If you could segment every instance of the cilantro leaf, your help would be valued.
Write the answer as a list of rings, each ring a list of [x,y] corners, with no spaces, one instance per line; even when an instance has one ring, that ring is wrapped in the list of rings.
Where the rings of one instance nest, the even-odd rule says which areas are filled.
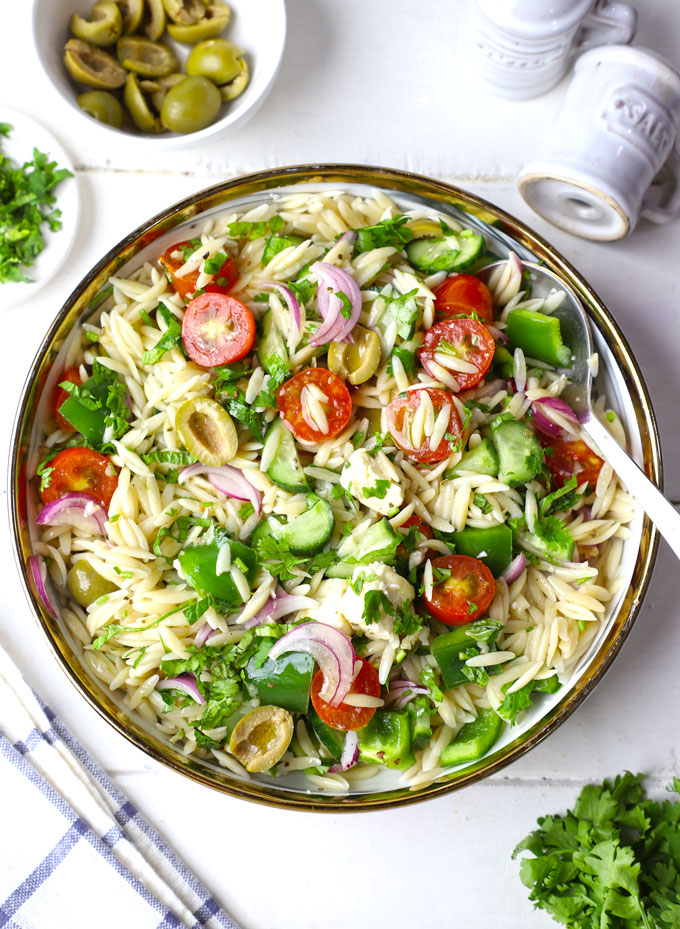
[[[162,358],[165,353],[176,345],[181,342],[182,332],[182,325],[167,307],[159,303],[157,309],[157,313],[166,325],[166,329],[154,347],[150,350],[145,351],[142,356],[142,365],[151,365],[156,363]]]
[[[371,226],[363,227],[356,230],[357,235],[354,247],[354,256],[376,248],[391,246],[400,250],[414,237],[407,227],[408,217],[400,214],[395,217]]]
[[[550,493],[541,499],[538,504],[539,515],[542,517],[551,515],[557,511],[561,511],[565,512],[573,508],[584,495],[576,493],[576,488],[578,484],[576,476],[572,475],[570,479],[565,482],[563,486]]]
[[[394,616],[395,609],[388,597],[382,590],[374,589],[366,592],[364,599],[364,607],[362,615],[363,620],[368,624],[379,623],[384,615]]]
[[[377,479],[374,486],[362,488],[362,495],[366,498],[375,497],[380,499],[384,499],[390,486],[390,481],[386,479]]]

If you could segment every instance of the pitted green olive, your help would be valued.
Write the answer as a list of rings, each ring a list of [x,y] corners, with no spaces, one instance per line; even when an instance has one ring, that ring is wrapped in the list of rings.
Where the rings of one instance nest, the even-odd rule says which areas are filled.
[[[163,128],[157,116],[153,114],[140,88],[136,75],[132,74],[128,75],[123,94],[126,107],[136,128],[144,132],[161,132]]]
[[[89,42],[79,39],[70,39],[65,45],[64,62],[67,69],[76,82],[98,89],[110,90],[120,87],[125,83],[127,76],[125,71],[109,53]]]
[[[77,105],[90,116],[103,123],[118,129],[122,128],[123,118],[123,111],[119,101],[114,95],[106,91],[94,90],[81,94],[77,99]]]
[[[293,718],[288,711],[280,707],[265,705],[257,708],[244,716],[236,725],[230,738],[229,746],[232,753],[245,767],[248,772],[257,773],[268,770],[283,757],[292,739],[294,728]]]
[[[114,0],[99,0],[93,6],[88,20],[78,14],[73,14],[70,21],[70,30],[77,38],[88,41],[100,47],[110,46],[117,41],[123,30],[123,23],[120,9]]]
[[[242,50],[228,40],[218,38],[206,40],[197,44],[190,53],[186,62],[186,71],[189,76],[202,76],[207,78],[217,85],[221,85],[233,80],[239,73],[241,69],[238,63],[238,56],[242,54]]]
[[[144,94],[149,95],[155,109],[160,113],[163,101],[168,91],[182,81],[186,79],[186,75],[179,72],[173,72],[172,74],[152,80],[140,81],[140,88]]]
[[[240,71],[232,81],[220,86],[220,91],[223,101],[229,101],[236,98],[244,91],[248,84],[249,80],[249,72],[247,64],[244,58],[240,57],[237,60],[240,67]]]
[[[72,596],[76,602],[82,606],[87,607],[100,598],[118,589],[117,585],[103,577],[97,572],[88,560],[82,558],[73,564],[67,575],[67,585]]]
[[[229,6],[219,0],[215,0],[206,6],[203,18],[192,24],[169,23],[166,30],[174,40],[184,44],[193,44],[205,40],[218,37],[228,25],[231,13]]]
[[[144,35],[151,40],[156,41],[161,38],[166,26],[166,15],[162,0],[145,0],[145,7],[142,19],[141,30]]]
[[[127,35],[136,31],[140,26],[144,12],[144,0],[115,0],[120,10],[122,18],[122,32]]]
[[[186,78],[168,91],[163,101],[161,112],[161,121],[167,129],[180,133],[191,133],[204,128],[214,122],[220,112],[222,101],[219,90],[210,80],[201,76],[191,76]]]
[[[218,401],[205,397],[199,397],[187,401],[180,406],[175,417],[175,426],[186,449],[198,460],[211,466],[222,466],[234,457],[238,449],[238,437],[233,421],[227,412]]]
[[[330,370],[353,385],[361,384],[367,381],[376,371],[379,365],[381,356],[381,348],[379,339],[376,333],[356,324],[352,331],[353,343],[331,342],[328,351],[328,366]]]
[[[138,36],[125,36],[118,41],[117,48],[118,59],[121,65],[129,71],[148,77],[162,77],[179,69],[179,63],[175,54],[167,45]]]
[[[198,22],[205,15],[205,4],[200,0],[163,0],[163,4],[167,15],[175,22],[187,25]]]

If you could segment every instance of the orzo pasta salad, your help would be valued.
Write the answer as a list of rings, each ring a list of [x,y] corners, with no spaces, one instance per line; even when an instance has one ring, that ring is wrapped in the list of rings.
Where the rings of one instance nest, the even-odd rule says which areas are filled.
[[[48,573],[65,620],[94,676],[178,747],[243,775],[304,773],[315,790],[355,791],[382,766],[397,769],[402,783],[416,789],[484,755],[533,702],[559,689],[600,632],[607,603],[617,591],[620,554],[634,510],[632,500],[589,444],[563,394],[571,357],[553,312],[564,294],[532,299],[530,281],[514,254],[500,262],[479,234],[425,208],[403,212],[381,192],[364,198],[341,192],[284,194],[243,212],[222,213],[126,277],[112,277],[101,295],[101,315],[65,344],[43,457],[35,476],[42,500],[32,571],[49,609],[56,610]],[[595,408],[622,443],[626,440],[619,420],[600,398]]]

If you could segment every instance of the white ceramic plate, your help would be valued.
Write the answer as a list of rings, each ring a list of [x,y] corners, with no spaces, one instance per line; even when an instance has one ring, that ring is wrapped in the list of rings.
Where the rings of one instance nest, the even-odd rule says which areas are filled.
[[[25,268],[26,275],[31,278],[31,283],[20,282],[0,284],[0,310],[7,309],[32,296],[59,271],[76,237],[80,210],[80,198],[75,176],[59,183],[54,191],[56,198],[54,206],[62,211],[62,228],[55,232],[50,231],[47,223],[41,227],[45,241],[45,246],[32,265]],[[16,167],[32,159],[34,148],[49,155],[51,161],[56,161],[59,168],[66,168],[73,172],[73,165],[68,155],[54,137],[36,121],[19,111],[0,104],[0,122],[10,123],[12,129],[8,137],[0,137],[0,147]]]

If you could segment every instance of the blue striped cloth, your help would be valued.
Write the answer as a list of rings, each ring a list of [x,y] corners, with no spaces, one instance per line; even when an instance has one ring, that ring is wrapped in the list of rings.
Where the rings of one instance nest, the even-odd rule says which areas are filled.
[[[5,852],[0,873],[0,929],[181,929],[240,929],[124,795],[26,683],[8,655],[0,647],[0,817]]]

